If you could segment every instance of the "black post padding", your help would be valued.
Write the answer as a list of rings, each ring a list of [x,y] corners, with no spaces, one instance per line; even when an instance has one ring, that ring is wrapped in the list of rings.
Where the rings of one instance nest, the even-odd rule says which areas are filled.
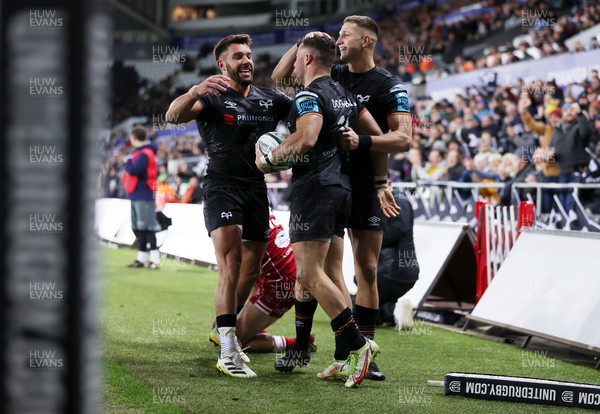
[[[99,0],[21,0],[0,2],[0,83],[2,104],[0,108],[0,166],[2,170],[0,280],[0,413],[100,413],[101,361],[99,331],[99,282],[93,214],[100,160],[99,134],[104,120],[108,118],[108,57],[112,39],[108,15],[98,8],[103,2]]]

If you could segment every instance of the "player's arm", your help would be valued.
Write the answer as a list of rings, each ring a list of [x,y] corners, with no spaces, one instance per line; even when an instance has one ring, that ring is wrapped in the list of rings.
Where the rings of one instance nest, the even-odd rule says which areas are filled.
[[[389,157],[388,152],[397,152],[389,150],[394,148],[394,141],[390,144],[388,139],[381,141],[376,140],[390,134],[382,135],[382,132],[377,123],[370,113],[365,109],[360,114],[356,125],[358,132],[371,134],[370,153],[374,169],[374,176],[376,193],[381,211],[387,217],[397,217],[400,213],[400,209],[395,200],[392,193],[388,187],[388,165]],[[364,137],[360,137],[363,139],[363,145],[368,144],[368,139],[365,144]],[[376,144],[375,149],[372,144]]]
[[[298,48],[298,43],[296,43],[284,54],[276,66],[272,73],[271,78],[275,83],[276,85],[280,84],[282,79],[290,78],[293,72],[294,66],[295,61]],[[326,37],[330,37],[327,33],[315,31],[316,32],[311,32],[305,35],[305,37],[318,36]]]
[[[410,149],[412,138],[412,117],[410,113],[410,105],[407,92],[402,85],[395,80],[391,79],[382,87],[381,96],[380,107],[387,115],[386,119],[388,124],[389,132],[382,136],[365,136],[361,137],[363,144],[369,146],[372,150],[392,153],[406,151]]]
[[[272,73],[271,78],[276,85],[280,85],[282,79],[290,78],[292,74],[298,48],[297,44],[294,44],[282,57],[274,69]]]
[[[382,183],[378,186],[387,188],[388,164],[388,151],[379,151],[377,147],[373,149],[373,139],[384,136],[376,121],[365,107],[360,113],[357,122],[355,126],[358,132],[362,134],[370,134],[371,142],[364,142],[364,136],[359,136],[354,133],[351,128],[345,127],[346,131],[342,133],[341,146],[344,149],[353,149],[348,147],[347,138],[353,135],[352,140],[357,144],[356,149],[359,146],[370,150],[371,158],[374,168],[375,181],[386,181]],[[386,213],[387,207],[382,206],[382,211],[389,217]],[[379,149],[386,145],[379,143]],[[362,141],[361,144],[355,141]]]
[[[284,142],[268,154],[264,156],[256,143],[256,166],[264,173],[272,172],[270,168],[272,165],[283,164],[290,160],[297,160],[299,156],[304,154],[314,147],[316,143],[323,123],[323,119],[321,114],[314,112],[309,112],[296,119],[296,131],[289,136]]]
[[[184,94],[175,99],[171,104],[166,114],[166,121],[170,123],[178,124],[190,122],[198,117],[203,109],[203,105],[198,99],[208,93],[210,93],[218,96],[222,92],[226,91],[229,84],[229,78],[223,75],[215,75],[209,77],[199,84],[193,86]]]
[[[367,111],[363,111],[359,117],[355,127],[358,135],[348,128],[341,136],[340,143],[343,149],[352,150],[362,147],[369,148],[370,150],[388,154],[407,151],[410,147],[412,139],[412,119],[410,113],[395,113],[388,115],[387,120],[390,131],[383,135],[373,116]]]
[[[365,140],[365,136],[371,138],[384,136],[377,123],[367,110],[363,109],[359,114],[359,118],[355,127],[362,133],[374,134],[370,136],[361,135],[361,145],[365,150],[370,149],[370,154],[374,169],[375,182],[376,192],[382,213],[387,217],[395,217],[400,213],[400,209],[388,187],[388,152],[375,150],[372,147],[372,140]],[[351,128],[345,127],[340,143],[342,149],[352,149],[350,142],[354,141],[355,149],[359,147],[359,137]]]
[[[397,204],[388,186],[388,161],[389,157],[388,153],[374,151],[370,151],[371,159],[373,164],[374,170],[375,187],[378,200],[382,213],[387,217],[397,217],[400,213],[400,208]]]
[[[397,112],[387,115],[387,123],[391,134],[395,134],[396,136],[397,143],[400,147],[401,152],[407,151],[411,148],[412,140],[412,116],[410,112]]]

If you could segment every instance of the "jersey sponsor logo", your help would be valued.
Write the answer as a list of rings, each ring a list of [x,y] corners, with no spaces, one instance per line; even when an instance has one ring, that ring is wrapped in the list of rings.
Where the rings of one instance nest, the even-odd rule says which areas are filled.
[[[275,118],[273,116],[265,115],[240,114],[238,113],[236,120],[238,125],[258,125],[259,122],[266,122],[271,123],[275,122]]]
[[[357,99],[362,103],[367,102],[369,102],[370,96],[371,95],[364,95],[366,96],[361,95],[357,95]]]
[[[234,115],[232,114],[224,114],[224,123],[227,125],[232,126],[234,123]]]
[[[235,109],[237,105],[235,102],[232,102],[228,100],[224,101],[224,102],[226,109]]]
[[[353,107],[357,106],[356,102],[353,102],[347,99],[332,99],[331,101],[334,109],[340,109]]]
[[[313,112],[319,113],[319,107],[318,102],[316,97],[311,95],[307,95],[297,96],[296,101],[296,105],[298,112],[298,117],[306,113]]]
[[[229,212],[222,212],[221,214],[221,218],[225,218],[226,220],[230,220],[228,219],[232,218],[232,214],[230,210]]]
[[[267,99],[269,100],[259,100],[259,106],[264,107],[266,111],[271,106],[273,106],[273,103],[271,99]]]

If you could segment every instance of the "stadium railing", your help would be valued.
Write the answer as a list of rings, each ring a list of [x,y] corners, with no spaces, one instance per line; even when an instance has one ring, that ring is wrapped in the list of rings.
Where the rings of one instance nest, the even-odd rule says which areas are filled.
[[[532,190],[525,194],[527,201],[534,201],[536,205],[535,212],[537,217],[542,211],[542,189],[572,189],[576,199],[580,190],[600,189],[600,183],[514,183],[510,184],[494,182],[484,183],[469,183],[450,181],[419,180],[414,182],[395,182],[391,184],[392,188],[406,191],[413,197],[416,218],[420,217],[423,209],[427,210],[423,216],[426,220],[441,221],[457,221],[468,222],[474,227],[474,221],[475,201],[490,199],[492,207],[498,205],[495,199],[499,196],[498,192],[485,195],[480,194],[482,190],[495,191],[499,189],[511,189],[511,205],[518,206],[521,201],[517,189]],[[287,182],[268,183],[269,198],[275,208],[286,209],[285,201],[281,195],[281,191],[289,187]],[[465,197],[465,190],[470,190],[470,197]],[[535,192],[535,199],[531,196]],[[455,212],[458,208],[459,212]]]
[[[577,196],[579,189],[600,189],[600,183],[514,183],[512,188],[535,188],[536,192],[536,210],[541,211],[542,189],[573,189],[573,194]]]

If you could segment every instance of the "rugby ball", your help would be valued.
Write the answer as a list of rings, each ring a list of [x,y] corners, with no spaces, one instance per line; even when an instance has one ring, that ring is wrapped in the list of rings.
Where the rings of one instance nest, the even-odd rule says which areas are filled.
[[[278,132],[267,132],[259,137],[258,142],[259,148],[262,154],[266,155],[272,151],[280,145],[287,137],[286,135]],[[275,171],[280,171],[289,169],[292,166],[291,163],[279,164],[275,164],[275,160],[272,160],[275,165],[271,169]]]

